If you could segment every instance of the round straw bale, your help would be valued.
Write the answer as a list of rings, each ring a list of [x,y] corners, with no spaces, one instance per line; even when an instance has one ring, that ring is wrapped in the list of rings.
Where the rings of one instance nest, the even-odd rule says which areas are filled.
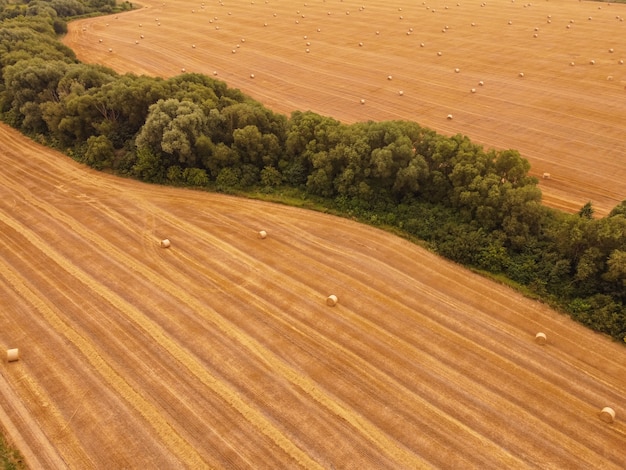
[[[455,73],[460,73],[460,69],[458,68],[456,68],[454,69]]]
[[[590,65],[594,65],[595,63],[595,59],[594,61],[593,59],[589,61]]]
[[[484,86],[484,80],[483,82],[482,80],[478,82],[479,87],[480,86]]]
[[[252,72],[252,74],[250,74],[250,78],[253,79],[255,78],[255,76]]]
[[[520,75],[518,76],[523,78],[524,77],[524,73],[522,72],[521,72],[518,74]]]
[[[19,357],[19,350],[16,348],[12,348],[14,349],[8,349],[7,352],[7,361],[10,362],[18,361]]]
[[[404,91],[403,90],[399,90],[398,93],[401,97],[404,93]]]
[[[166,238],[166,239],[161,240],[160,245],[163,248],[168,248],[172,245],[171,244],[170,240]]]
[[[471,93],[476,93],[476,88],[471,88]]]
[[[453,115],[452,114],[448,114],[447,117],[448,120],[452,120],[453,119]]]
[[[546,344],[547,340],[546,334],[542,332],[538,332],[535,337],[535,339],[536,343],[542,345]]]
[[[544,180],[545,179],[549,179],[551,178],[551,174],[547,172],[544,172],[542,176]]]
[[[267,236],[267,232],[264,230],[262,230],[258,232],[258,238],[263,239],[265,239]]]
[[[387,80],[392,80],[393,77],[390,75],[388,75],[387,78]]]
[[[605,407],[601,410],[600,415],[600,419],[605,422],[608,423],[613,423],[615,419],[615,412],[612,408],[608,407]]]
[[[365,103],[365,99],[361,99],[360,102],[360,104],[364,105]]]
[[[338,299],[336,295],[332,294],[328,296],[326,300],[326,304],[329,306],[334,306],[338,303]]]

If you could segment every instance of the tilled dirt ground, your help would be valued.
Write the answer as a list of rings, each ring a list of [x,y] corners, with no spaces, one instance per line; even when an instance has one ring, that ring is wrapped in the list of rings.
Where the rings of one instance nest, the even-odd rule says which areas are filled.
[[[66,41],[82,61],[106,64],[120,72],[170,76],[186,71],[203,73],[220,78],[277,111],[288,114],[295,110],[310,110],[348,122],[399,119],[414,121],[448,135],[461,133],[488,147],[517,149],[532,163],[532,174],[540,178],[546,204],[574,212],[591,200],[598,215],[605,215],[626,197],[626,25],[626,5],[562,0],[529,3],[518,1],[382,1],[330,0],[301,3],[283,0],[239,2],[160,1],[146,0],[141,9],[122,15],[72,22]]]

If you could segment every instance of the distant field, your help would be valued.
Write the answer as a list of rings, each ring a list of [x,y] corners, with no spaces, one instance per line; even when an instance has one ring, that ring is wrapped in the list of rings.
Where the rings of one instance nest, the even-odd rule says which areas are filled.
[[[137,11],[115,17],[89,19],[71,24],[66,41],[83,61],[104,63],[119,71],[171,76],[184,70],[216,75],[277,111],[310,110],[346,121],[402,119],[413,120],[446,134],[461,133],[490,147],[517,149],[531,161],[533,175],[551,174],[551,179],[540,181],[546,203],[575,212],[590,199],[601,216],[626,197],[626,68],[626,20],[626,5],[559,0],[533,2],[509,1],[365,1],[340,0],[301,2],[280,1],[212,2],[187,1],[165,2],[149,0]]]

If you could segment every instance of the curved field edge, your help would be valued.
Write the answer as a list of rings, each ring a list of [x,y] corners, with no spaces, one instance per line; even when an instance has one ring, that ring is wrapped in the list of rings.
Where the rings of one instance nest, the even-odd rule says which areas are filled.
[[[558,314],[385,232],[324,214],[231,197],[142,184],[91,171],[2,127],[4,169],[0,210],[4,236],[0,280],[5,301],[0,338],[4,345],[21,347],[22,360],[1,367],[11,393],[2,393],[2,406],[42,466],[177,466],[181,464],[210,466],[331,468],[351,460],[364,468],[416,468],[454,464],[466,468],[532,467],[534,462],[563,467],[584,463],[592,467],[620,468],[625,431],[621,419],[608,426],[597,417],[602,406],[612,405],[621,416],[626,377],[623,348]],[[550,343],[544,348],[533,341],[536,331],[546,331]],[[337,307],[326,307],[325,298],[331,291],[340,297]],[[158,246],[165,236],[173,242],[167,251]],[[267,240],[257,238],[260,228],[268,231]]]
[[[307,109],[347,122],[396,119],[416,121],[445,135],[461,133],[492,149],[514,148],[532,163],[532,176],[552,175],[540,182],[546,204],[572,212],[591,200],[600,215],[605,215],[626,197],[623,135],[626,118],[623,108],[615,105],[623,100],[626,51],[624,6],[584,2],[553,1],[530,5],[517,3],[440,5],[423,6],[408,2],[392,6],[380,2],[310,5],[298,8],[287,4],[247,4],[195,9],[192,1],[176,7],[150,2],[142,9],[117,19],[80,23],[85,30],[73,26],[65,40],[83,61],[107,64],[116,70],[168,77],[179,74],[183,70],[216,76],[282,114]]]
[[[511,224],[508,220],[507,225],[508,229],[507,234],[511,236],[505,240],[495,239],[497,240],[490,239],[493,234],[497,237],[497,232],[490,232],[491,236],[483,237],[480,232],[483,227],[480,227],[476,232],[470,229],[470,233],[464,233],[464,227],[459,230],[454,226],[452,227],[448,224],[439,224],[443,228],[436,234],[444,240],[443,244],[437,245],[440,252],[458,261],[475,265],[477,264],[487,269],[504,270],[521,282],[528,284],[533,284],[540,293],[548,295],[566,296],[569,300],[574,299],[571,303],[574,307],[566,306],[568,311],[572,311],[580,320],[593,327],[601,331],[609,333],[615,337],[621,339],[624,335],[624,326],[619,317],[620,312],[610,312],[620,309],[619,302],[613,302],[610,298],[608,303],[606,298],[602,296],[597,296],[588,302],[578,300],[578,293],[583,292],[583,296],[589,292],[594,293],[601,291],[606,293],[611,292],[614,298],[620,299],[622,292],[619,283],[615,276],[619,276],[619,272],[605,273],[611,275],[607,277],[608,284],[601,284],[600,277],[604,282],[604,275],[609,263],[596,262],[595,265],[589,266],[589,258],[593,258],[594,255],[597,260],[612,258],[611,247],[612,245],[596,243],[594,247],[602,246],[602,252],[598,254],[588,253],[587,250],[581,259],[577,259],[575,254],[568,252],[568,239],[563,245],[563,240],[558,240],[560,244],[551,238],[548,242],[555,242],[556,250],[539,250],[535,249],[530,255],[532,259],[528,260],[525,252],[520,256],[519,252],[520,247],[534,246],[534,240],[530,240],[526,239],[521,242],[517,232],[523,233],[525,229],[525,224],[519,225]],[[444,218],[448,218],[449,214],[442,213],[436,209],[433,212],[430,207],[422,208],[411,207],[407,209],[403,208],[409,215],[407,215],[407,220],[403,219],[398,222],[398,226],[407,222],[410,226],[413,233],[418,233],[426,238],[431,236],[432,227],[423,231],[420,227],[421,221],[425,219],[441,221]],[[315,178],[308,178],[314,182],[311,188],[312,192],[320,192],[326,190],[325,186],[329,186],[329,178],[325,181],[323,177],[322,171],[316,171]],[[595,231],[604,233],[614,230],[619,231],[620,229],[619,224],[621,219],[602,220],[602,224],[609,226],[604,228]],[[504,247],[500,246],[506,243],[507,247],[509,242],[513,245],[513,249],[507,253],[515,257],[515,260],[504,259],[499,255],[498,250]],[[460,238],[464,238],[464,241],[472,245],[472,249],[465,249],[464,253],[460,253],[455,249],[454,245],[463,245],[456,242]],[[595,319],[603,317],[593,313],[596,308],[601,309],[603,313],[608,313],[608,321],[597,323]],[[593,237],[596,224],[587,223],[585,227],[586,237]],[[486,223],[490,228],[495,222],[488,217],[484,217],[471,223],[477,222],[481,225]],[[188,175],[185,169],[186,179],[190,176],[201,178],[204,174],[203,170],[191,172]],[[385,216],[390,216],[389,221],[397,216],[391,211],[393,210],[378,209],[387,212],[383,214],[382,220],[388,220]],[[352,210],[359,201],[352,200],[343,203],[348,206],[348,211]],[[523,210],[529,219],[533,219],[533,212],[531,208],[532,204],[527,204],[529,211]],[[343,190],[349,193],[349,189],[339,178],[334,180],[334,184],[343,185]],[[574,274],[578,275],[580,266],[583,265],[582,276],[586,276],[585,278],[573,279]],[[177,169],[180,177],[181,168],[171,167],[168,171],[168,180],[169,178],[170,170],[174,170],[173,174],[175,179]],[[506,219],[511,212],[515,213],[517,210],[505,210],[500,212]],[[490,205],[497,201],[497,197],[491,198],[492,192],[490,191],[490,201],[480,201],[485,202]],[[368,207],[364,208],[357,204],[355,211],[367,211]],[[376,163],[372,162],[375,165],[380,165],[378,158],[383,154],[377,152]],[[142,165],[138,165],[143,169],[146,156],[142,153]],[[345,175],[341,173],[341,178],[349,178],[349,171],[345,171]],[[381,220],[379,214],[374,214],[371,218]],[[98,141],[106,143],[107,138],[99,139],[104,136],[99,136]],[[555,261],[555,256],[558,261],[554,263],[555,269],[550,263],[550,261]],[[534,273],[540,272],[545,276],[541,278]],[[457,194],[448,196],[457,200]],[[573,291],[568,289],[570,285],[576,287]],[[559,280],[561,275],[565,280],[559,282],[554,279]],[[536,224],[533,228],[536,230],[541,230]],[[453,238],[448,235],[453,232],[456,236]],[[212,168],[213,176],[215,176],[216,169]],[[552,232],[546,230],[552,234],[555,230],[558,234],[559,227]],[[544,251],[550,252],[542,258]],[[549,258],[550,260],[547,267],[545,261]],[[539,195],[539,191],[534,191],[535,196]],[[192,76],[198,79],[198,73]],[[167,161],[167,157],[163,156],[163,161]],[[245,151],[241,158],[246,158]],[[503,185],[505,192],[508,185]],[[527,195],[522,197],[532,196],[532,192]],[[596,286],[588,289],[587,285]],[[432,162],[436,168],[437,162]],[[477,253],[474,257],[471,253],[473,252]],[[380,201],[376,197],[376,204]],[[619,255],[617,249],[614,254]],[[504,228],[504,219],[501,226]],[[491,187],[496,189],[496,184]],[[230,170],[230,168],[224,168],[224,170]],[[540,269],[532,269],[537,266]],[[89,144],[90,150],[93,145]],[[550,280],[546,277],[549,274]],[[419,166],[419,161],[415,164]],[[515,200],[515,195],[511,197]],[[567,219],[567,223],[572,222]],[[135,171],[144,171],[142,170],[132,170]],[[546,267],[549,273],[546,273]],[[588,254],[591,256],[584,257]],[[480,212],[484,215],[484,211]],[[514,237],[517,241],[513,241]],[[535,263],[534,267],[531,263]]]

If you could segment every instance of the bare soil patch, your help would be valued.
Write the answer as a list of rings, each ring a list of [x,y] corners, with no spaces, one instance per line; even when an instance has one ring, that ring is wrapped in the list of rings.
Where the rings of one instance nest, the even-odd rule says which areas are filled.
[[[31,142],[5,126],[0,126],[0,250],[1,346],[20,349],[20,361],[0,364],[0,422],[34,468],[427,468],[623,468],[625,447],[626,351],[620,346],[535,302],[462,269],[388,233],[331,216],[278,205],[179,189],[151,186],[98,173]],[[598,415],[605,405],[615,408],[617,421],[607,425]],[[534,341],[537,331],[545,332],[548,342],[542,347]],[[333,308],[325,302],[331,293],[339,299]],[[164,237],[172,241],[169,249],[159,247]]]
[[[574,212],[591,199],[599,215],[604,215],[626,197],[626,30],[626,5],[561,0],[522,2],[372,1],[333,0],[296,3],[287,1],[215,2],[147,0],[139,10],[113,17],[88,19],[71,24],[66,41],[82,61],[106,64],[119,71],[170,77],[185,71],[213,74],[281,113],[307,109],[345,121],[409,119],[448,135],[461,133],[489,147],[518,149],[531,163],[534,176],[550,173],[552,178],[540,181],[546,204]]]

